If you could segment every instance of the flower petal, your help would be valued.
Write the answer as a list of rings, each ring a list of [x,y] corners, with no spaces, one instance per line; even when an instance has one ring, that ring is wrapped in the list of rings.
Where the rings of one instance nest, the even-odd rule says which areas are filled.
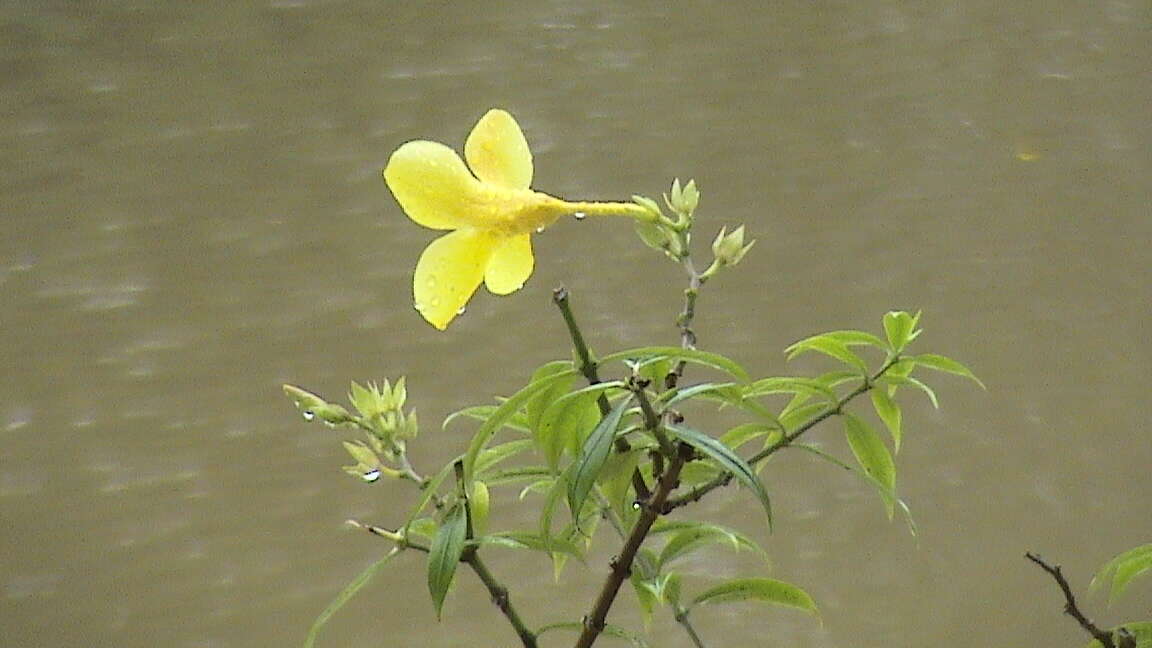
[[[418,224],[435,229],[455,229],[466,225],[476,196],[481,190],[480,183],[474,178],[456,152],[444,145],[436,142],[419,140],[406,143],[394,152],[383,172],[385,181],[407,215]]]
[[[513,117],[506,111],[494,109],[487,112],[478,122],[465,142],[465,157],[473,173],[482,181],[513,189],[528,189],[534,176],[532,155],[522,131]]]
[[[534,263],[530,234],[523,234],[507,238],[497,244],[488,262],[484,278],[487,289],[495,294],[505,295],[520,289],[532,274]]]
[[[490,234],[475,229],[461,229],[442,236],[431,243],[425,250],[418,261],[413,282],[413,291],[416,310],[431,324],[443,331],[467,303],[481,282],[493,252],[495,240]]]

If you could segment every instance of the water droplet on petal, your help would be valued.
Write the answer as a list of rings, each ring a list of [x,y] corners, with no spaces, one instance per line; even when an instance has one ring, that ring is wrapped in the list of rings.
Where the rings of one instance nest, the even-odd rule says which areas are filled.
[[[302,413],[303,418],[307,421],[312,421],[315,417],[315,413],[310,410],[304,410]]]
[[[462,315],[466,312],[466,306],[461,306],[456,312],[457,316]]]
[[[535,231],[539,234],[544,232],[545,228],[544,226],[538,226]]]
[[[419,312],[423,312],[426,308],[425,304],[421,302],[415,302],[414,304],[414,308]]]
[[[372,469],[362,474],[362,479],[367,482],[374,482],[378,480],[381,475],[381,471],[378,469]]]
[[[582,212],[575,212],[573,215],[576,220],[583,220],[587,217],[586,213]]]

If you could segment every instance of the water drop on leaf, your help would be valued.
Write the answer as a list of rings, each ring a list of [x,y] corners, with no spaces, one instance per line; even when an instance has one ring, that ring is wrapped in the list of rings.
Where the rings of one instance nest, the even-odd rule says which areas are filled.
[[[374,482],[378,480],[381,475],[381,471],[378,469],[372,469],[362,474],[362,479],[367,482]]]
[[[586,213],[582,212],[575,212],[573,215],[576,220],[583,220],[587,217]]]
[[[304,410],[302,413],[303,418],[307,421],[312,421],[315,417],[315,413],[310,410]]]

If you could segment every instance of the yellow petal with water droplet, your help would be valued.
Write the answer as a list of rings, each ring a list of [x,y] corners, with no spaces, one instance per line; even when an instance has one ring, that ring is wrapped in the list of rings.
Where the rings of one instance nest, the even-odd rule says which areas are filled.
[[[492,109],[481,118],[471,132],[465,143],[465,156],[472,171],[480,180],[510,189],[528,189],[533,177],[533,164],[532,155],[522,131],[513,117],[504,110]]]
[[[534,266],[534,258],[529,234],[522,234],[505,239],[496,246],[489,260],[484,278],[487,289],[497,295],[505,295],[520,289],[532,273]]]
[[[386,183],[409,218],[421,225],[435,229],[455,229],[469,225],[469,217],[475,210],[475,205],[482,190],[479,182],[474,178],[456,152],[441,143],[419,140],[406,143],[393,153],[383,173]]]
[[[416,308],[427,321],[438,329],[444,330],[469,300],[478,287],[483,278],[495,245],[495,239],[489,234],[475,229],[460,229],[434,240],[425,250],[418,261],[413,282],[413,292]]]

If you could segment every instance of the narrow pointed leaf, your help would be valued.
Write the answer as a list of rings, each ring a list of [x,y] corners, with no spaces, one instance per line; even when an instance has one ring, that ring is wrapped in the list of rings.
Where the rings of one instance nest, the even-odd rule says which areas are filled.
[[[797,342],[786,349],[787,358],[790,360],[800,354],[809,351],[816,351],[840,361],[861,372],[866,372],[868,366],[860,357],[850,350],[846,344],[836,339],[822,335],[819,335]]]
[[[443,603],[464,549],[467,529],[465,509],[458,504],[449,511],[432,541],[429,551],[427,577],[428,585],[438,619],[440,618]]]
[[[716,462],[724,469],[732,473],[735,478],[754,493],[764,509],[768,519],[769,527],[772,523],[772,513],[769,497],[762,484],[754,471],[739,455],[716,439],[691,428],[678,425],[668,425],[666,429],[677,438],[695,448]]]
[[[664,358],[684,361],[706,366],[723,371],[742,381],[748,380],[748,375],[745,369],[727,357],[718,354],[678,347],[664,346],[651,346],[631,349],[610,354],[601,358],[601,364],[613,361],[648,358],[642,364]]]
[[[901,408],[888,394],[886,390],[882,388],[878,389],[874,388],[870,392],[872,403],[877,414],[887,428],[893,440],[895,453],[899,452],[902,434],[902,415]]]
[[[622,381],[613,381],[589,386],[564,395],[554,400],[542,414],[533,430],[536,446],[546,458],[549,466],[555,469],[564,449],[583,432],[593,428],[600,416],[597,401],[599,396],[609,390],[623,387]]]
[[[817,380],[797,377],[771,377],[756,381],[748,385],[744,390],[745,397],[754,397],[772,394],[804,394],[812,396],[821,396],[831,401],[836,401],[836,394],[831,388]]]
[[[694,598],[691,606],[702,604],[715,604],[746,601],[760,601],[801,610],[813,614],[818,613],[815,603],[805,591],[793,585],[777,580],[765,578],[746,578],[733,580],[706,590]]]
[[[350,600],[393,558],[400,553],[400,548],[394,548],[381,559],[368,567],[349,583],[329,604],[313,622],[305,641],[304,648],[312,648],[320,631],[332,616]]]
[[[945,356],[934,354],[921,354],[912,358],[916,365],[969,378],[985,389],[987,388],[982,381],[977,377],[964,365],[959,362]]]
[[[877,433],[862,420],[850,413],[844,413],[842,417],[846,436],[853,453],[865,474],[872,479],[885,496],[884,501],[890,519],[894,513],[894,494],[896,478],[895,466],[890,453]]]
[[[1090,586],[1094,591],[1105,581],[1111,578],[1111,586],[1108,600],[1113,600],[1122,594],[1133,579],[1142,574],[1152,572],[1152,544],[1146,544],[1126,551],[1109,560],[1095,575]]]
[[[579,455],[569,467],[566,477],[568,488],[568,503],[574,519],[578,519],[584,503],[611,450],[614,438],[624,413],[632,401],[630,397],[622,400],[602,419],[586,440]]]
[[[576,373],[574,368],[547,376],[529,384],[497,407],[474,435],[464,459],[465,480],[471,482],[476,458],[499,429],[519,412],[531,398],[561,381],[567,380]]]
[[[530,430],[535,434],[543,414],[552,403],[570,390],[574,375],[569,374],[569,379],[556,382],[529,399],[525,407],[526,419]],[[574,364],[570,361],[553,361],[541,366],[534,372],[529,384],[548,377],[567,372]]]
[[[871,346],[883,350],[888,350],[888,344],[873,334],[862,331],[852,330],[840,330],[823,334],[824,336],[838,341],[848,346]]]

